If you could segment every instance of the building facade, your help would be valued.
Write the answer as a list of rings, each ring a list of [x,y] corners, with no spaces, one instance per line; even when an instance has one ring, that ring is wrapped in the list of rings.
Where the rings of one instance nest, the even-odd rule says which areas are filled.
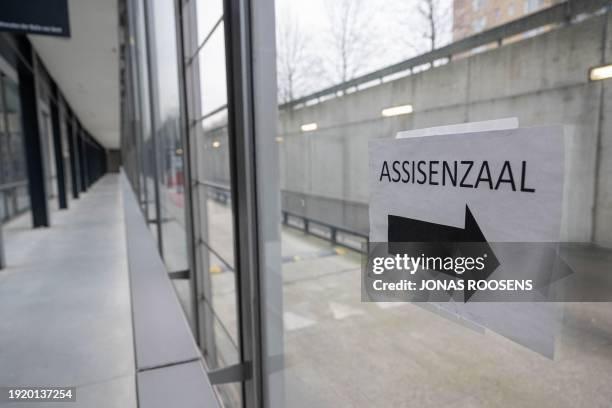
[[[454,0],[453,9],[453,40],[455,41],[522,17],[543,9],[559,2],[559,0]]]

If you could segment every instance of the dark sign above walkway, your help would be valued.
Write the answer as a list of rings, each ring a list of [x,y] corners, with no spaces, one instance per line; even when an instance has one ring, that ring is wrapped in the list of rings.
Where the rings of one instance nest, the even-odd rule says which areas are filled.
[[[67,0],[2,0],[2,5],[0,8],[0,31],[6,31],[55,36],[70,37],[70,30],[68,8]]]

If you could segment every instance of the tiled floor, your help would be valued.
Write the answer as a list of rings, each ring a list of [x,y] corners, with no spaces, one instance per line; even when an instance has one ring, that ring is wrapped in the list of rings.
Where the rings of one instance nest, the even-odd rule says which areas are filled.
[[[4,227],[4,240],[8,267],[0,272],[0,386],[77,386],[76,403],[66,403],[67,407],[136,407],[136,400],[130,300],[123,214],[118,175],[106,175],[78,200],[71,201],[69,210],[52,211],[52,228],[31,229],[28,213]],[[39,403],[36,407],[50,406],[54,407],[65,406],[58,403]],[[6,404],[1,406],[25,407],[24,403]]]

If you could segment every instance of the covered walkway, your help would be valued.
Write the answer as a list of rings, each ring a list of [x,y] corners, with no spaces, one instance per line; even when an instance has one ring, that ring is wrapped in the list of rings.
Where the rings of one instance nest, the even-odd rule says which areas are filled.
[[[52,212],[52,228],[31,229],[28,213],[4,227],[7,262],[7,268],[0,272],[0,339],[0,384],[31,386],[77,386],[76,403],[69,403],[69,407],[136,407],[135,374],[129,284],[122,201],[118,174],[109,174],[100,179],[81,199],[71,202],[70,209]],[[48,403],[56,408],[62,404]]]

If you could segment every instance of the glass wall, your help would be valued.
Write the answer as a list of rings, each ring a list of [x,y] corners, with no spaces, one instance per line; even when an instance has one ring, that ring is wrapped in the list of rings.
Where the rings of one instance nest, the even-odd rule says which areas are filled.
[[[184,119],[181,115],[181,94],[179,84],[179,75],[175,15],[175,7],[172,2],[158,1],[148,2],[137,0],[128,2],[126,42],[128,46],[125,54],[126,64],[124,73],[127,85],[123,99],[122,148],[126,171],[135,189],[145,217],[159,245],[159,250],[169,272],[190,275],[189,228],[187,223],[188,203],[186,199],[186,183],[183,140]],[[183,307],[190,320],[192,319],[193,303],[188,279],[184,277],[173,281]]]
[[[185,188],[185,173],[183,155],[183,122],[180,117],[181,109],[178,67],[178,60],[174,2],[157,0],[147,4],[150,50],[152,83],[153,122],[155,131],[156,157],[158,173],[157,186],[159,193],[159,201],[160,227],[162,247],[162,256],[169,271],[188,271],[190,267],[188,259]],[[191,314],[192,310],[191,292],[188,279],[177,279],[172,281],[179,292],[179,297],[187,314]]]
[[[155,180],[157,172],[157,163],[154,157],[156,153],[152,131],[151,103],[150,94],[149,50],[147,42],[147,34],[145,2],[136,0],[134,4],[136,53],[135,61],[137,69],[137,85],[140,119],[139,126],[141,142],[141,181],[140,185],[143,193],[143,200],[141,204],[154,234],[159,238],[159,222],[161,218],[157,203],[158,193]]]
[[[15,78],[10,77],[4,73],[0,73],[0,221],[5,221],[25,211],[30,208],[27,181],[27,175],[24,150],[24,143],[21,131],[21,126],[18,85]]]
[[[159,219],[163,255],[169,270],[191,268],[191,287],[176,285],[186,310],[195,310],[191,324],[210,370],[248,363],[252,377],[214,387],[225,406],[252,406],[254,397],[271,407],[470,406],[607,406],[610,400],[612,315],[609,303],[563,303],[538,306],[487,304],[487,318],[466,311],[470,307],[455,303],[363,302],[361,284],[364,246],[373,236],[368,142],[395,140],[402,131],[438,136],[445,130],[420,131],[425,128],[502,119],[523,127],[564,124],[560,141],[563,157],[543,163],[563,174],[563,191],[553,204],[559,209],[558,231],[543,235],[536,220],[524,223],[520,235],[562,242],[564,260],[587,271],[597,284],[607,282],[607,272],[612,269],[612,215],[610,208],[610,84],[603,69],[595,76],[591,68],[611,64],[610,11],[597,2],[585,2],[569,17],[559,13],[559,2],[485,1],[276,1],[275,14],[248,1],[182,0],[178,11],[156,0],[143,12],[142,1],[133,1],[135,27],[129,35],[132,91],[137,132],[128,141],[132,183],[139,191],[146,215]],[[449,217],[431,191],[423,188],[396,206],[401,211],[427,204],[431,217]],[[506,242],[517,237],[512,227],[481,231]],[[183,37],[176,39],[173,13],[179,13]],[[276,76],[275,96],[265,93],[272,77]],[[266,29],[276,33],[276,44],[269,42]],[[517,147],[519,154],[529,154],[528,145]],[[181,117],[182,96],[186,101],[186,117]],[[508,208],[504,213],[519,216],[517,208]],[[469,195],[461,208],[478,200]],[[510,154],[500,146],[490,153]],[[450,147],[439,154],[454,155]]]
[[[570,265],[579,265],[603,285],[612,269],[612,215],[605,207],[610,205],[609,171],[612,158],[600,142],[612,135],[608,113],[610,82],[589,80],[590,68],[610,62],[610,13],[596,6],[570,21],[538,27],[530,14],[552,2],[512,1],[311,1],[276,0],[279,110],[278,143],[281,162],[284,361],[283,407],[459,406],[464,407],[518,406],[606,406],[612,398],[607,379],[612,377],[612,355],[608,346],[612,337],[612,310],[609,303],[519,304],[487,304],[488,318],[482,318],[468,305],[445,305],[439,311],[429,303],[362,302],[360,243],[375,235],[370,228],[372,216],[368,141],[397,138],[398,132],[452,124],[517,117],[520,127],[555,124],[565,124],[565,160],[547,162],[564,172],[565,194],[555,200],[563,215],[555,238],[542,234],[538,223],[530,223],[521,236],[575,243],[564,255]],[[388,202],[389,207],[404,212],[429,202],[431,223],[445,218],[434,190],[414,188],[403,203]],[[522,18],[524,32],[509,30],[493,37],[486,30]],[[511,240],[514,225],[497,235],[497,240]],[[471,207],[476,198],[468,194],[467,202]],[[496,234],[483,226],[483,234]],[[453,42],[471,36],[471,41]]]
[[[229,144],[227,129],[227,90],[225,59],[226,58],[222,1],[218,0],[183,2],[183,22],[185,43],[186,83],[188,101],[189,139],[193,195],[196,268],[200,342],[208,364],[213,370],[241,362],[240,356],[236,286],[234,220],[230,179]],[[230,384],[216,387],[221,399],[231,406],[240,406],[241,384]]]
[[[66,198],[68,206],[72,196],[71,192],[72,188],[72,177],[70,152],[69,150],[70,128],[68,125],[68,109],[63,98],[59,102],[59,115],[61,139],[61,155],[63,163],[65,183]]]
[[[66,99],[36,53],[26,57],[16,45],[24,41],[23,46],[28,46],[26,37],[17,39],[10,34],[5,34],[2,40],[3,53],[10,62],[0,57],[0,220],[5,221],[32,208],[36,209],[33,219],[36,226],[49,226],[49,211],[58,210],[61,204],[67,204],[70,192],[77,193],[85,190],[105,173],[106,165],[106,150],[79,124]],[[22,128],[22,107],[32,110],[31,114],[36,116],[38,128]],[[30,88],[18,82],[25,79],[31,83],[36,96],[30,101],[22,101],[21,96],[25,91],[29,95]],[[27,143],[32,143],[31,155],[40,150],[40,167],[34,164],[38,159],[27,161]],[[30,194],[46,198],[46,202],[32,207]],[[66,191],[66,202],[62,195]],[[72,187],[73,180],[78,182]],[[27,174],[31,171],[40,173]],[[42,183],[37,182],[40,176]],[[54,121],[57,126],[54,130]]]
[[[182,10],[176,10],[173,2],[135,0],[128,3],[128,25],[125,75],[129,85],[126,89],[122,145],[125,168],[139,196],[143,210],[160,245],[160,251],[169,272],[189,272],[190,279],[172,279],[178,296],[193,327],[209,369],[222,368],[241,362],[240,356],[234,247],[234,232],[227,129],[227,108],[223,11],[221,1],[190,1],[181,3]],[[241,406],[241,382],[216,386],[219,398],[233,406]],[[177,31],[177,15],[182,15]],[[185,76],[179,63],[182,57]],[[183,98],[187,100],[187,106],[182,106]],[[179,55],[179,45],[184,54]],[[191,173],[191,183],[186,177]]]
[[[51,120],[51,104],[56,102],[51,94],[49,86],[50,82],[50,77],[40,65],[36,64],[37,70],[36,83],[37,81],[38,111],[39,129],[43,159],[44,169],[46,176],[46,186],[47,196],[50,204],[50,208],[57,208],[57,199],[58,191],[57,168],[55,160],[53,137],[53,132]]]

